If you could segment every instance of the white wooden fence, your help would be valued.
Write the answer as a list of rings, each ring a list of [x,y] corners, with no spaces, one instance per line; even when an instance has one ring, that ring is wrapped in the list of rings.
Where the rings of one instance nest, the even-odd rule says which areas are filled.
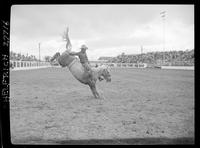
[[[12,63],[13,69],[14,70],[20,70],[35,69],[42,68],[51,67],[51,64],[48,62],[40,61],[42,62],[34,61],[16,61],[10,60],[10,63]],[[147,64],[145,63],[112,63],[100,62],[102,63],[98,62],[91,62],[91,65],[94,66],[97,64],[98,66],[103,64],[104,65],[108,65],[109,67],[118,68],[146,68],[147,66]],[[194,70],[194,66],[162,66],[161,69],[179,69],[190,70]],[[59,67],[58,65],[57,67]]]
[[[39,61],[41,62],[37,61],[16,61],[10,60],[10,62],[13,68],[11,69],[16,70],[20,70],[35,69],[40,68],[51,67],[50,63],[49,62]]]
[[[101,64],[106,65],[110,66],[108,67],[119,68],[146,68],[147,66],[147,64],[145,63],[92,63],[91,61],[91,65],[94,66],[97,64],[98,65],[103,65]]]

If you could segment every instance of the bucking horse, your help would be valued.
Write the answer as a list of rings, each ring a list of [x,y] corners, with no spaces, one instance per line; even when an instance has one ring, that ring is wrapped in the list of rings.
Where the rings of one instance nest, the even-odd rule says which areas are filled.
[[[111,82],[111,76],[108,67],[104,65],[96,67],[91,67],[92,71],[92,75],[87,72],[82,65],[77,57],[71,55],[70,56],[68,51],[66,51],[60,55],[60,53],[58,52],[51,58],[51,62],[55,60],[55,58],[62,67],[68,67],[69,70],[76,79],[82,83],[89,86],[95,98],[100,98],[100,96],[98,92],[97,93],[96,84],[97,80],[101,81],[100,77],[103,77],[106,81],[107,82]]]

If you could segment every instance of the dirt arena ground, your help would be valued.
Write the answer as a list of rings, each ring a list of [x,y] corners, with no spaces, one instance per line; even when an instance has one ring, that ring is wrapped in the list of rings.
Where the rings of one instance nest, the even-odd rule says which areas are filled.
[[[67,68],[46,68],[41,69],[22,71],[10,71],[10,107],[11,141],[15,144],[61,144],[69,140],[99,139],[104,140],[140,138],[144,138],[148,139],[155,138],[158,142],[160,138],[170,138],[172,139],[181,138],[183,143],[186,141],[182,139],[189,137],[194,140],[194,71],[174,70],[148,69],[111,69],[112,80],[111,83],[101,82],[97,82],[97,89],[104,99],[95,99],[92,94],[88,86],[82,84],[73,77]]]

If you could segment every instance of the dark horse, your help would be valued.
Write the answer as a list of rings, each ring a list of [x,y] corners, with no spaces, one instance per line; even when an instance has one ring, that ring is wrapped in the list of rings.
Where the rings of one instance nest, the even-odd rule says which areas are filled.
[[[68,67],[73,76],[82,83],[88,85],[90,88],[95,98],[100,98],[100,96],[96,89],[96,82],[99,78],[99,81],[101,76],[108,82],[112,81],[111,80],[111,76],[109,72],[108,67],[104,65],[97,67],[92,67],[92,75],[89,74],[84,68],[78,59],[74,56],[69,55],[69,54],[66,50],[61,56],[60,53],[56,53],[51,59],[51,62],[56,59],[57,59],[58,63],[63,67]]]

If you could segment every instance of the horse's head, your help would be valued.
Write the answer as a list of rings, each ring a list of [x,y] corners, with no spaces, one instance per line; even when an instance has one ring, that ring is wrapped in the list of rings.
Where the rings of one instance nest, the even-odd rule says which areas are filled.
[[[104,66],[102,71],[102,75],[105,79],[107,82],[111,82],[111,77],[108,67]]]
[[[56,59],[60,56],[60,53],[58,51],[50,60],[50,62],[54,61]]]

